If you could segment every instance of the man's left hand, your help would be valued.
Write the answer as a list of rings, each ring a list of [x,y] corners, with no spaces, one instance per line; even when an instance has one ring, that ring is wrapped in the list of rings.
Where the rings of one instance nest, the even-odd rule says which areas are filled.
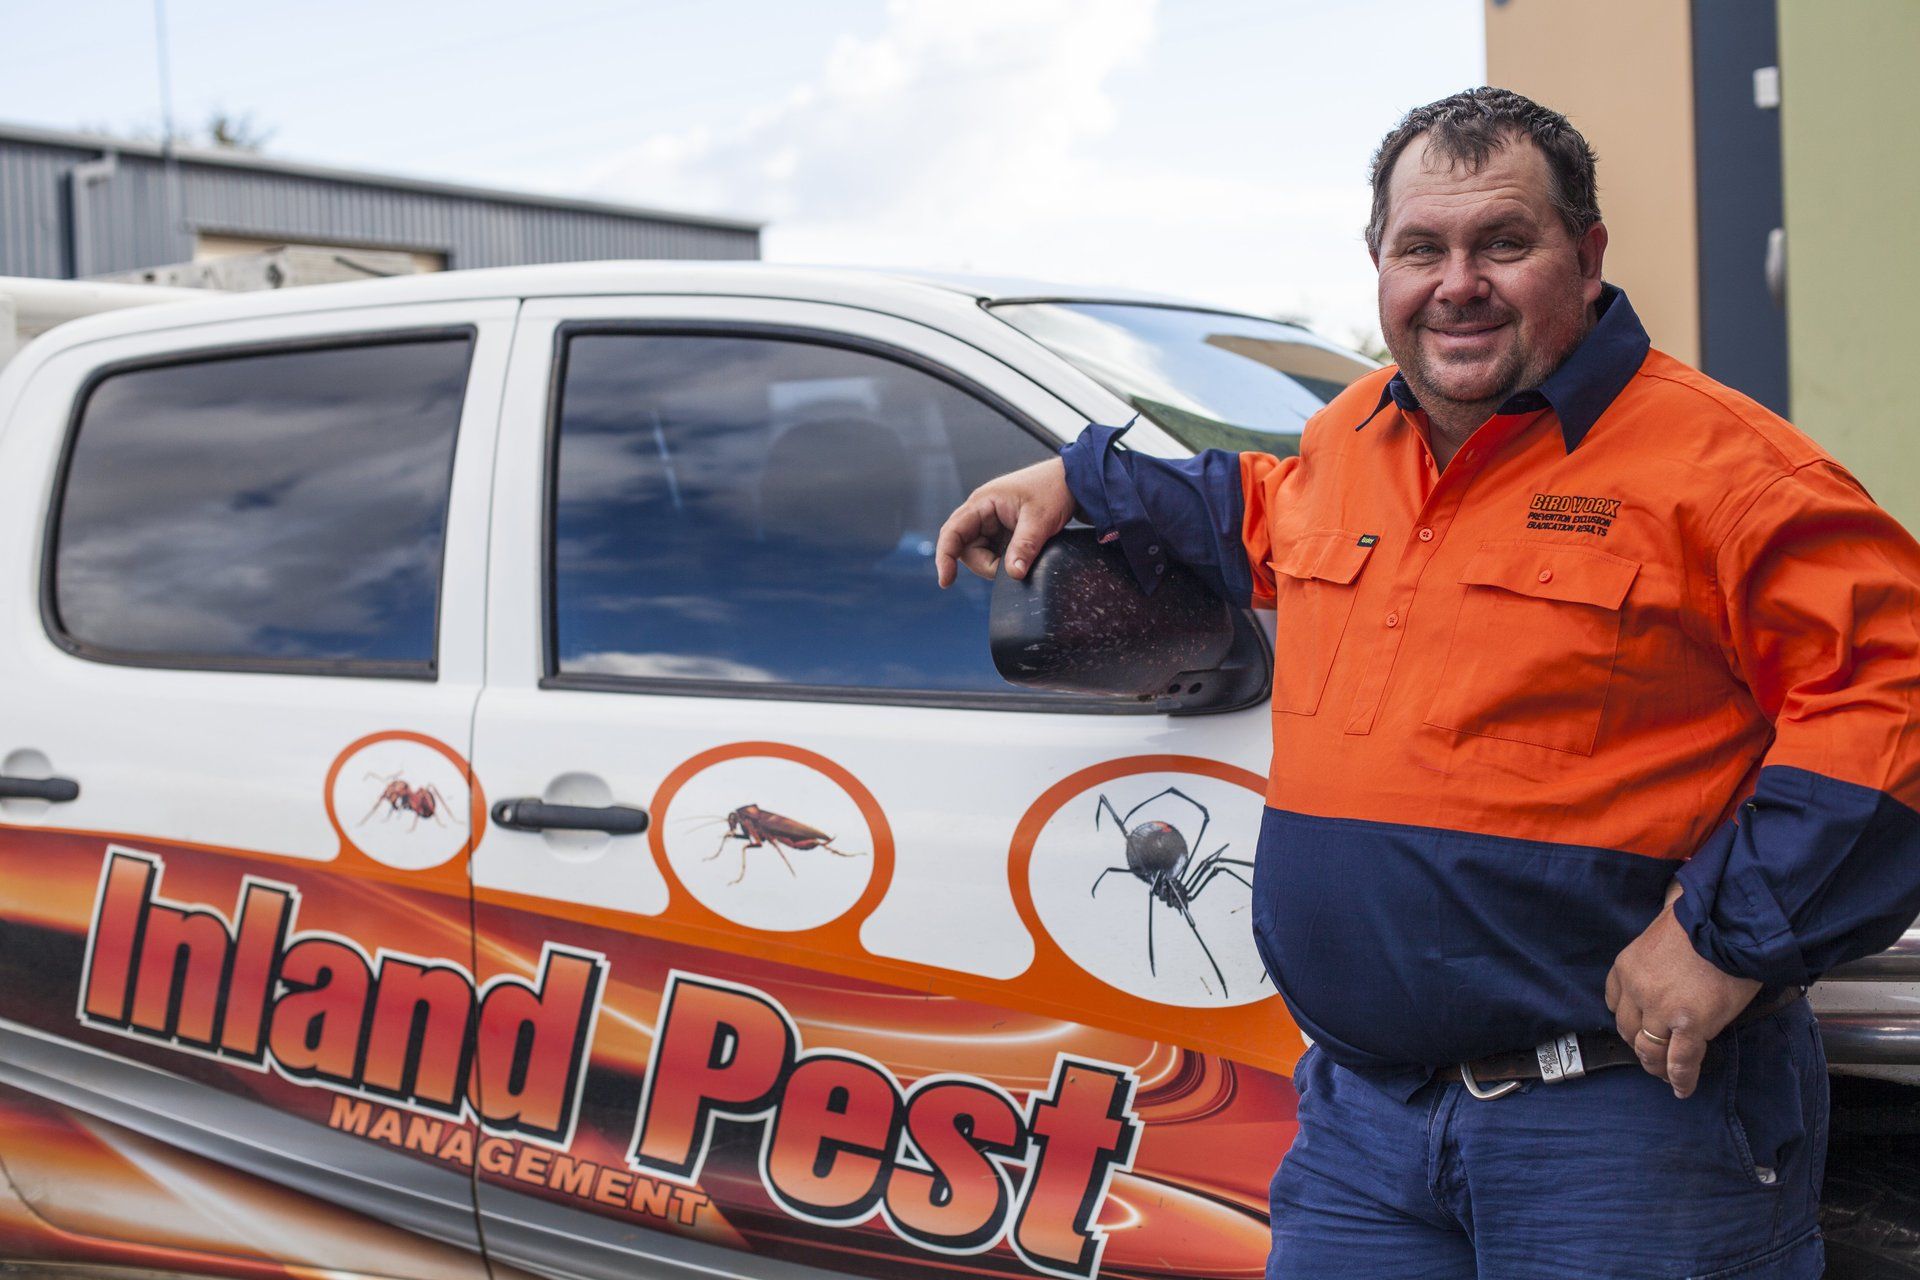
[[[1606,980],[1606,1003],[1615,1016],[1618,1033],[1632,1045],[1644,1069],[1671,1084],[1677,1097],[1685,1098],[1695,1090],[1708,1043],[1749,1004],[1762,983],[1724,972],[1698,954],[1674,916],[1672,905],[1681,891],[1675,883],[1658,918],[1618,956]]]

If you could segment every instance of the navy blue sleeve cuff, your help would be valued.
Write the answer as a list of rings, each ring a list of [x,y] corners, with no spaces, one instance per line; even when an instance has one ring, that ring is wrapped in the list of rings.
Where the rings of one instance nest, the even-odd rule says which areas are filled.
[[[1118,541],[1136,582],[1150,596],[1167,570],[1167,555],[1153,527],[1127,455],[1115,445],[1138,417],[1119,427],[1089,424],[1076,440],[1061,449],[1068,484],[1082,518],[1093,526],[1101,543]]]
[[[1886,793],[1790,766],[1763,767],[1753,799],[1676,873],[1685,890],[1674,913],[1699,954],[1727,972],[1773,984],[1807,985],[1835,966],[1882,950],[1897,941],[1920,912],[1920,815]]]
[[[1777,910],[1752,900],[1735,885],[1722,898],[1728,875],[1728,866],[1741,833],[1740,826],[1729,822],[1675,874],[1685,890],[1674,906],[1675,918],[1701,956],[1729,974],[1775,984],[1801,984],[1808,981],[1793,934]]]
[[[1146,593],[1155,590],[1173,562],[1187,566],[1223,599],[1244,606],[1251,600],[1252,583],[1242,532],[1245,503],[1239,454],[1210,448],[1188,458],[1170,459],[1132,451],[1118,443],[1128,428],[1089,425],[1074,442],[1061,450],[1070,489],[1082,516],[1093,526],[1102,542],[1117,542],[1135,579]]]

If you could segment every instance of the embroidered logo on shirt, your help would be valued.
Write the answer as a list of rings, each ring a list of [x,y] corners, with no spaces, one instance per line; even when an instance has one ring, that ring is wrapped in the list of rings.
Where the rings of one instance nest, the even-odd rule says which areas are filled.
[[[1605,537],[1619,512],[1621,504],[1619,499],[1584,496],[1536,493],[1531,501],[1526,528],[1533,530],[1579,533]]]
[[[1372,547],[1377,543],[1378,539],[1377,535],[1369,534],[1359,536],[1356,545],[1362,547]]]

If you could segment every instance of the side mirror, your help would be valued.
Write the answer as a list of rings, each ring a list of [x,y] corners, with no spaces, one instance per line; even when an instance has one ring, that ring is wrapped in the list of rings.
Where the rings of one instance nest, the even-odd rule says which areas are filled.
[[[1024,581],[1001,573],[992,588],[989,629],[992,658],[1001,677],[1018,686],[1049,691],[1153,699],[1169,710],[1227,710],[1265,697],[1271,660],[1262,634],[1186,569],[1173,564],[1151,597],[1138,587],[1118,545],[1100,545],[1091,527],[1065,529],[1044,547]]]

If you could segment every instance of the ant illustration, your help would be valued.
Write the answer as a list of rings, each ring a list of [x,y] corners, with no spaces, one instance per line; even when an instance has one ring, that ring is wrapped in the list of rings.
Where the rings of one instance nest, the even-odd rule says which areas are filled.
[[[1201,844],[1211,819],[1207,808],[1177,788],[1169,787],[1135,805],[1122,817],[1103,793],[1098,797],[1094,826],[1099,829],[1103,809],[1124,834],[1126,865],[1107,868],[1095,879],[1089,893],[1094,895],[1107,875],[1122,871],[1133,875],[1148,886],[1147,944],[1150,972],[1157,976],[1153,928],[1154,903],[1158,901],[1178,911],[1193,933],[1221,985],[1223,997],[1227,994],[1227,983],[1188,907],[1218,875],[1228,875],[1251,889],[1251,882],[1235,868],[1253,869],[1249,861],[1224,857],[1226,843],[1195,863],[1191,857]],[[1151,819],[1129,830],[1128,821],[1142,808],[1169,795],[1185,801],[1201,812],[1202,822],[1191,847],[1178,828],[1166,822]]]
[[[423,817],[442,827],[449,825],[441,809],[454,810],[436,786],[430,782],[416,789],[402,779],[403,770],[384,775],[370,771],[365,774],[365,780],[378,780],[385,783],[385,787],[366,814],[357,825],[364,826],[384,804],[389,807],[382,821],[390,820],[395,813],[406,812],[413,816],[407,831],[415,830]]]
[[[744,840],[739,873],[728,884],[738,884],[744,879],[747,868],[747,850],[764,846],[772,848],[792,875],[798,875],[782,847],[798,851],[821,848],[837,856],[848,858],[870,856],[866,853],[843,851],[832,846],[833,836],[791,818],[748,804],[731,811],[724,818],[728,829],[713,853],[705,856],[702,861],[712,861],[720,856],[728,840]]]

